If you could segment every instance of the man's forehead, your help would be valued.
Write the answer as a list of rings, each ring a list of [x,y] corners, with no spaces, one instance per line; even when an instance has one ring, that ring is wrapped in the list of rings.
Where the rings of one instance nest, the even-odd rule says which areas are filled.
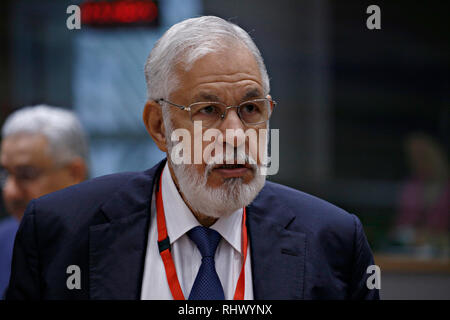
[[[215,78],[221,78],[225,81],[232,81],[244,77],[249,77],[261,84],[261,77],[259,68],[256,60],[250,50],[245,47],[240,45],[218,50],[218,51],[208,53],[195,60],[193,64],[188,66],[182,63],[178,64],[176,67],[176,72],[181,81],[185,80],[190,82],[195,81],[201,82],[211,80]]]
[[[46,162],[50,160],[48,153],[48,143],[46,137],[41,134],[37,134],[21,133],[4,138],[1,144],[0,156],[1,162],[3,166],[11,164],[12,165],[27,165],[37,163]]]

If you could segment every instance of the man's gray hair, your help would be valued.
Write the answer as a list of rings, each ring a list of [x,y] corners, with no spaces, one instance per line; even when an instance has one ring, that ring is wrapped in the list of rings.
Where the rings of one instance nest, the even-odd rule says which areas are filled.
[[[87,166],[88,158],[88,145],[86,137],[81,124],[73,112],[60,108],[43,105],[38,105],[21,108],[10,115],[6,120],[2,129],[2,137],[5,138],[19,134],[41,134],[47,138],[49,146],[49,151],[52,158],[57,164],[64,164],[72,160],[77,157],[84,159]]]
[[[260,52],[251,38],[246,31],[234,24],[218,17],[212,16],[204,16],[200,17],[188,19],[174,25],[157,41],[148,58],[145,67],[145,73],[149,100],[155,100],[163,98],[167,99],[172,91],[177,88],[178,82],[176,77],[174,67],[181,62],[188,71],[194,62],[205,55],[212,52],[216,52],[229,47],[230,43],[240,43],[247,47],[254,57],[258,65],[263,84],[264,95],[268,94],[270,90],[269,78]]]

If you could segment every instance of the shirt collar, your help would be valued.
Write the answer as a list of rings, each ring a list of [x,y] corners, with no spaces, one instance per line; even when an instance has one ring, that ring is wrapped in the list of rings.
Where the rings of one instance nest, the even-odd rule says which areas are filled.
[[[220,233],[223,238],[237,251],[242,254],[241,250],[242,220],[242,215],[243,211],[241,207],[230,215],[219,219],[210,227]]]
[[[200,225],[200,224],[182,198],[172,178],[168,167],[168,163],[166,163],[162,177],[162,195],[168,235],[170,239],[170,244],[172,244],[178,239],[191,229]],[[237,251],[241,254],[241,240],[242,218],[243,211],[241,207],[230,215],[219,219],[210,227],[220,233],[223,238]]]
[[[198,221],[187,206],[179,193],[173,180],[167,163],[166,162],[162,177],[162,195],[168,235],[170,239],[170,245],[191,229],[200,225]]]

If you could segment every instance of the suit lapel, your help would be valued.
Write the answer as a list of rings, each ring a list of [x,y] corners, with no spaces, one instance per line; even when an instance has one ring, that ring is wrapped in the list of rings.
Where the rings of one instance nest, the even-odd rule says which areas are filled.
[[[165,161],[161,163],[143,174],[131,179],[108,201],[100,208],[109,222],[104,224],[91,226],[89,232],[89,274],[90,299],[140,299],[142,277],[146,251],[150,217],[150,207],[154,182],[164,165]]]
[[[279,300],[304,299],[304,280],[306,241],[305,234],[287,229],[296,216],[283,215],[281,209],[275,209],[274,205],[266,204],[264,211],[256,206],[251,205],[247,207],[248,218],[247,223],[250,241],[252,270],[254,293],[254,298],[258,300],[263,300],[272,299]],[[276,220],[272,220],[266,217],[271,209],[279,215]]]
[[[90,299],[135,299],[139,298],[140,289],[139,280],[141,279],[142,267],[145,255],[146,246],[145,242],[148,222],[147,212],[138,212],[124,219],[90,228],[90,244],[89,248],[90,260]]]

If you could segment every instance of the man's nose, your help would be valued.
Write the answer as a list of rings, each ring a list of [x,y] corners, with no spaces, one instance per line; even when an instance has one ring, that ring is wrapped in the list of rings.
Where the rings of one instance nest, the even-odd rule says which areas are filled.
[[[225,142],[234,146],[237,147],[245,143],[245,137],[244,133],[245,127],[239,116],[237,112],[237,108],[231,108],[227,110],[225,118],[221,122],[220,126],[218,128],[222,133],[226,137]]]

